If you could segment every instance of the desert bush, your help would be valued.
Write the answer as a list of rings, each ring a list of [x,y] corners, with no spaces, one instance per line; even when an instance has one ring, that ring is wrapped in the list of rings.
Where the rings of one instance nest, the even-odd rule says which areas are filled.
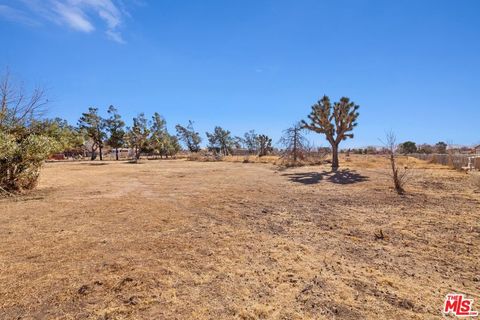
[[[58,144],[49,137],[38,135],[29,135],[22,139],[17,139],[14,135],[0,131],[0,187],[5,191],[11,192],[34,188],[37,183],[41,166],[46,158],[58,149]]]
[[[25,93],[23,86],[14,84],[11,80],[7,71],[0,81],[0,191],[8,193],[34,188],[37,183],[41,166],[48,156],[61,148],[60,144],[50,137],[47,130],[39,130],[35,123],[40,117],[41,112],[46,103],[43,90],[37,88],[29,95]]]

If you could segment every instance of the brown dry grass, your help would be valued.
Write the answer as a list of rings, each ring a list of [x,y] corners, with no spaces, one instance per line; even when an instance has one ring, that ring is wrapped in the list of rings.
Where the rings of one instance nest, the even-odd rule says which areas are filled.
[[[354,157],[336,174],[330,173],[327,166],[306,167],[282,170],[270,165],[217,162],[167,161],[145,161],[141,164],[115,163],[49,163],[43,171],[38,191],[18,198],[0,200],[0,319],[364,319],[440,319],[444,295],[450,291],[463,292],[476,299],[480,298],[480,224],[480,197],[472,188],[469,178],[464,174],[417,161],[407,196],[400,197],[393,192],[387,173],[388,164],[383,158]],[[380,229],[385,237],[379,240]]]

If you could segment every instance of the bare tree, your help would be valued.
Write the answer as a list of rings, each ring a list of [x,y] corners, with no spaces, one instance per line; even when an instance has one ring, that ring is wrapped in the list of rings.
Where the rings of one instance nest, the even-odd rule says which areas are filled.
[[[394,185],[395,191],[399,194],[404,194],[405,192],[404,186],[407,182],[409,174],[409,168],[406,166],[402,169],[399,168],[397,161],[397,154],[398,146],[396,140],[396,135],[391,131],[386,134],[385,141],[382,141],[384,145],[388,155],[390,161],[391,171],[391,175]]]
[[[358,112],[359,106],[357,105],[347,97],[342,97],[339,102],[335,102],[332,106],[329,97],[325,96],[312,106],[312,110],[309,116],[310,124],[303,120],[302,123],[303,127],[318,133],[324,134],[327,140],[331,144],[332,150],[332,169],[337,170],[339,166],[338,153],[340,142],[349,138],[353,138],[353,133],[350,133],[357,124]]]
[[[283,135],[280,140],[279,143],[284,146],[286,151],[285,155],[293,158],[293,161],[295,164],[300,157],[303,150],[308,146],[308,142],[304,135],[303,131],[303,127],[301,123],[298,123],[283,131]]]
[[[21,127],[27,127],[33,119],[39,118],[45,110],[48,100],[44,89],[40,87],[35,87],[29,95],[21,82],[14,82],[11,77],[10,72],[7,70],[2,77],[0,81],[0,129],[5,130],[7,127],[10,130]]]

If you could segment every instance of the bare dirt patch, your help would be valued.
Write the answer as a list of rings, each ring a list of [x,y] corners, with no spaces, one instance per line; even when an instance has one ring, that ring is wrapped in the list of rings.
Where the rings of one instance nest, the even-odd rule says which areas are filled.
[[[391,190],[386,163],[376,159],[372,161],[351,161],[340,172],[332,173],[326,165],[280,170],[270,164],[176,161],[146,161],[137,165],[109,162],[99,166],[86,163],[49,163],[43,171],[38,191],[18,198],[0,200],[0,319],[332,319],[430,319],[441,318],[442,299],[450,291],[462,292],[480,299],[480,198],[466,175],[423,163],[416,167],[407,195],[400,197]]]

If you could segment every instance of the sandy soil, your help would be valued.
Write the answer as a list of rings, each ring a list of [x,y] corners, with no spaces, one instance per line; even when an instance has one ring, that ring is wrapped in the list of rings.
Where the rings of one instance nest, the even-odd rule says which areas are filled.
[[[407,196],[398,196],[392,191],[383,160],[363,158],[345,164],[343,170],[335,174],[320,166],[281,170],[269,164],[233,163],[229,162],[149,161],[139,164],[121,162],[48,163],[43,171],[37,191],[17,198],[0,200],[0,319],[440,319],[444,296],[451,291],[464,293],[476,299],[476,310],[480,308],[480,194],[474,192],[465,174],[425,164],[416,167]]]

